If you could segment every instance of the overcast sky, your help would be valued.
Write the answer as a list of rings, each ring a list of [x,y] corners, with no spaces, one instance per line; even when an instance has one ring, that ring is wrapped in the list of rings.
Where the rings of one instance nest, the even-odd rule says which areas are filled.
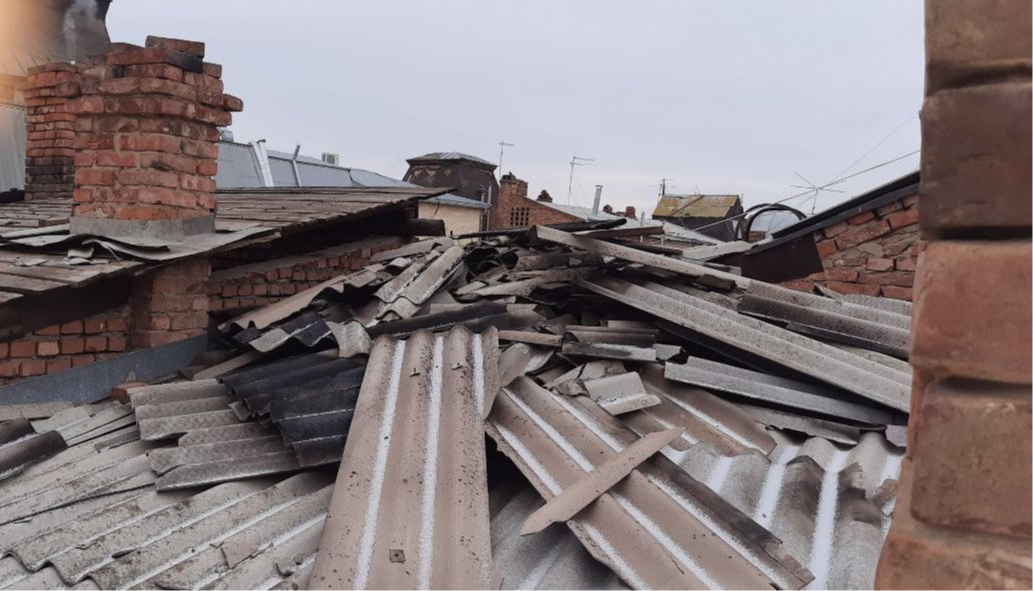
[[[798,174],[819,185],[832,181],[871,150],[847,175],[919,149],[918,116],[923,90],[923,5],[919,0],[732,2],[521,1],[347,2],[336,0],[117,0],[107,16],[112,40],[139,43],[149,34],[205,41],[208,60],[223,64],[227,92],[244,98],[245,112],[236,114],[232,129],[240,142],[265,138],[270,148],[289,151],[300,142],[303,154],[340,153],[343,164],[402,178],[406,158],[434,151],[462,151],[497,162],[500,139],[516,145],[506,149],[503,167],[529,182],[531,197],[546,188],[559,203],[566,200],[571,156],[594,158],[595,162],[576,169],[572,203],[590,205],[595,184],[604,184],[603,202],[652,211],[661,177],[673,178],[667,192],[739,193],[748,206],[782,199],[800,192]],[[845,194],[821,193],[817,205],[819,210],[918,168],[917,154],[835,186]],[[788,203],[809,210],[812,203],[800,197]]]

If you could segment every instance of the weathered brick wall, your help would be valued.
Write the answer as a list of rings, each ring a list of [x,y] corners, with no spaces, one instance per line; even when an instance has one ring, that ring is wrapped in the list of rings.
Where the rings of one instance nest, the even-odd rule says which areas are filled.
[[[919,238],[919,206],[917,193],[880,208],[860,213],[844,221],[815,232],[814,237],[824,268],[823,272],[813,274],[804,279],[785,282],[784,286],[809,292],[818,284],[842,294],[861,294],[906,300],[911,301],[916,264],[924,244]]]
[[[1031,231],[1031,37],[1029,0],[928,0],[926,4],[927,82],[922,118],[921,234],[929,243],[918,264],[910,360],[915,369],[907,451],[893,524],[882,553],[876,583],[881,588],[1030,588],[1033,584],[1031,565],[1033,462],[1033,372],[1031,368],[1031,301],[1033,294]]]
[[[21,378],[53,373],[89,364],[116,356],[128,350],[129,332],[129,307],[124,305],[110,311],[86,318],[44,328],[16,340],[0,343],[0,386]]]
[[[206,288],[211,312],[263,305],[274,302],[334,277],[340,276],[359,269],[367,265],[374,254],[400,247],[404,240],[397,237],[377,237],[300,255],[281,258],[226,269],[213,273]]]
[[[498,199],[489,216],[489,229],[493,230],[526,225],[542,225],[581,221],[578,217],[570,215],[548,206],[527,198],[527,183],[510,175],[505,175],[500,183],[500,190]],[[527,218],[527,224],[513,224],[517,219],[521,220]]]

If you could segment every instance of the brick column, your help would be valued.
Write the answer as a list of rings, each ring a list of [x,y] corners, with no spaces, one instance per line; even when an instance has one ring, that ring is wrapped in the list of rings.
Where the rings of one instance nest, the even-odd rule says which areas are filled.
[[[916,277],[911,359],[915,372],[907,453],[894,520],[881,557],[876,584],[880,588],[1031,588],[1031,567],[1031,446],[1033,395],[1031,364],[1031,314],[1033,250],[1031,246],[1031,6],[1028,0],[926,0],[927,81],[922,120],[923,132],[920,227],[928,246],[919,261]]]
[[[204,43],[149,37],[145,48],[118,44],[103,60],[81,67],[80,96],[69,102],[68,110],[76,115],[75,203],[70,231],[116,237],[146,237],[170,241],[182,241],[193,235],[211,232],[214,228],[216,163],[218,152],[219,127],[231,124],[231,112],[243,109],[240,99],[224,94],[220,66],[203,62]]]
[[[134,348],[154,347],[205,334],[208,320],[209,302],[207,294],[207,283],[211,273],[210,261],[202,259],[178,262],[149,272],[135,279],[130,300],[132,330],[129,344]]]
[[[74,177],[75,115],[67,111],[68,98],[78,93],[78,86],[75,81],[78,77],[77,68],[71,64],[58,62],[29,69],[24,89],[27,129],[25,199],[35,199],[72,196]]]

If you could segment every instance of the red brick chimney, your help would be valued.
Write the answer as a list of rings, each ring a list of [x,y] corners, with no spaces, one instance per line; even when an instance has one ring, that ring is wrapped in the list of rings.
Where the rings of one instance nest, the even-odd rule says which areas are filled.
[[[547,191],[543,189],[538,196],[536,200],[540,202],[548,203],[552,203],[553,201],[552,197]]]
[[[26,80],[24,94],[26,105],[27,134],[26,161],[25,200],[72,196],[74,180],[75,115],[67,111],[68,98],[78,93],[78,69],[71,64],[58,62],[30,69]]]
[[[30,72],[26,97],[30,97],[27,195],[34,197],[71,195],[74,199],[71,233],[179,242],[213,231],[216,206],[214,177],[217,167],[219,127],[231,124],[231,112],[242,110],[242,100],[223,93],[220,65],[203,62],[205,46],[198,42],[148,37],[144,47],[116,43],[110,52],[76,65],[64,63],[48,64]],[[156,346],[205,334],[208,320],[206,285],[211,271],[207,259],[192,259],[165,265],[133,278],[130,345],[135,348]]]
[[[626,206],[626,209],[624,215],[626,218],[636,219],[636,208],[633,206]]]
[[[504,196],[526,198],[528,190],[528,183],[518,178],[511,173],[504,174],[500,181],[500,199]]]
[[[203,62],[204,43],[148,37],[145,48],[117,43],[109,53],[77,67],[78,77],[54,93],[73,97],[64,108],[75,117],[74,204],[71,233],[119,237],[145,237],[175,242],[214,230],[216,161],[218,152],[219,127],[230,125],[232,111],[240,111],[243,105],[239,98],[224,94],[220,66]]]

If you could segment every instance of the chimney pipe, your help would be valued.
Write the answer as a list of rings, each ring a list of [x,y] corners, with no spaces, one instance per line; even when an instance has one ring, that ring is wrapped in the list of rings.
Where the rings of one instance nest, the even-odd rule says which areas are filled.
[[[603,187],[602,185],[596,185],[595,188],[596,189],[595,194],[592,211],[593,216],[599,214],[599,210],[601,199],[601,195]]]

